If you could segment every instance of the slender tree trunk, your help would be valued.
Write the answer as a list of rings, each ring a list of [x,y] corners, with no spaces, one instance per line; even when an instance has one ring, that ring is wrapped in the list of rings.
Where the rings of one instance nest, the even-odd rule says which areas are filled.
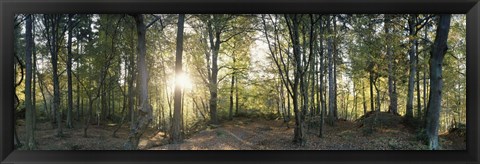
[[[337,98],[337,94],[338,96],[337,89],[337,54],[338,56],[337,47],[337,41],[336,35],[337,29],[336,20],[336,16],[333,16],[333,35],[335,35],[331,37],[333,37],[333,60],[333,90],[334,94],[333,99],[333,104],[334,118],[335,120],[338,119],[338,115]]]
[[[414,34],[415,34],[416,16],[412,14],[411,16],[410,14],[408,21],[409,27],[410,47],[409,51],[410,67],[409,75],[408,88],[407,98],[406,113],[405,117],[408,118],[412,118],[413,116],[413,104],[414,84],[415,84],[414,77],[416,73],[416,62],[415,47],[417,40]]]
[[[320,29],[320,59],[319,64],[320,62],[319,70],[320,74],[319,76],[320,84],[319,93],[320,113],[320,120],[319,133],[319,137],[323,137],[323,131],[324,119],[326,108],[326,99],[325,101],[326,96],[325,95],[326,89],[324,81],[325,70],[324,61],[325,57],[324,50],[324,33],[323,20],[323,16],[321,16],[320,21],[319,27]]]
[[[51,58],[53,82],[54,93],[53,104],[53,110],[56,116],[57,129],[56,136],[60,137],[63,136],[62,122],[62,118],[61,115],[62,111],[60,108],[60,85],[58,71],[58,46],[57,39],[59,26],[59,22],[61,18],[61,16],[57,15],[51,15],[49,19],[50,19],[51,26],[50,24],[51,32],[51,41],[50,46]]]
[[[366,115],[367,111],[366,99],[365,92],[365,86],[363,82],[361,82],[362,86],[362,92],[363,106],[364,115]]]
[[[358,97],[356,91],[356,86],[354,81],[352,81],[353,83],[353,92],[354,96],[353,94],[354,98],[354,113],[355,111],[354,116],[354,120],[358,118],[358,108],[357,99]]]
[[[295,116],[295,122],[294,137],[293,142],[303,146],[306,142],[306,138],[304,137],[305,133],[302,111],[298,108],[300,107],[299,97],[301,97],[301,93],[298,92],[301,84],[302,69],[301,62],[301,55],[299,37],[299,24],[298,19],[296,14],[292,15],[293,17],[292,19],[290,15],[285,14],[285,17],[290,35],[291,41],[293,45],[293,54],[295,66],[294,80],[292,88],[292,95],[293,105]]]
[[[237,78],[236,76],[237,80],[235,84],[235,115],[238,115],[239,105],[239,98],[238,83],[238,76]]]
[[[229,119],[232,120],[233,118],[233,103],[234,99],[233,98],[235,82],[235,77],[236,69],[234,66],[234,73],[233,71],[231,79],[230,96],[230,102],[229,115]],[[235,56],[233,56],[233,64],[235,67],[236,63],[236,59]],[[236,54],[231,54],[234,55],[235,55]]]
[[[231,83],[230,91],[230,95],[229,99],[230,97],[229,112],[229,119],[232,120],[233,118],[233,100],[234,102],[233,97],[234,90],[235,80],[235,76],[236,75],[232,74]]]
[[[329,109],[328,114],[328,121],[327,121],[329,125],[334,125],[335,116],[334,118],[335,106],[336,102],[335,101],[334,74],[333,70],[334,60],[332,55],[333,43],[332,36],[328,36],[327,42],[327,46],[328,72],[328,95],[329,93],[328,101],[328,105]],[[330,16],[328,16],[327,19],[327,29],[329,34],[333,33],[332,32],[330,28]]]
[[[32,123],[33,121],[33,127],[34,131],[37,130],[37,113],[36,102],[37,102],[36,98],[37,80],[36,81],[37,75],[37,62],[35,41],[35,19],[34,15],[31,15],[32,23],[32,54],[33,58],[32,65],[33,63],[32,74],[33,81],[32,86],[33,84],[32,93],[32,112],[33,118]]]
[[[176,50],[176,51],[175,74],[176,78],[174,98],[174,110],[172,126],[171,138],[171,142],[174,143],[178,143],[182,141],[183,140],[181,128],[182,116],[181,112],[182,106],[182,88],[180,80],[180,75],[181,77],[183,73],[182,68],[182,60],[183,44],[183,40],[184,20],[185,14],[179,14],[177,27],[178,27],[177,35]]]
[[[72,21],[74,14],[68,14],[68,31],[67,50],[67,82],[68,91],[67,102],[68,106],[67,115],[67,122],[66,127],[70,129],[71,128],[73,128],[72,121],[73,100],[72,87],[72,49],[73,23]]]
[[[442,88],[443,83],[442,76],[442,65],[444,56],[447,50],[447,41],[450,25],[451,14],[441,14],[439,20],[436,35],[433,47],[431,51],[430,66],[430,94],[427,113],[426,114],[426,133],[428,137],[428,145],[430,150],[436,150],[440,148],[438,136],[439,122],[440,110],[441,112]]]
[[[418,69],[416,72],[416,77],[417,83],[416,81],[417,93],[417,118],[421,118],[422,117],[421,110],[422,107],[420,93],[420,74]],[[416,52],[416,66],[418,67],[419,60],[418,47],[418,42],[416,42],[415,50]]]
[[[394,86],[395,77],[394,73],[395,69],[394,67],[397,63],[394,63],[395,59],[392,46],[388,40],[391,40],[392,31],[391,30],[391,15],[387,14],[385,16],[385,25],[384,27],[386,35],[387,52],[388,64],[388,90],[390,102],[388,109],[388,112],[395,114],[398,114],[397,105],[397,97]]]
[[[369,77],[370,93],[370,101],[371,111],[375,111],[374,101],[373,86],[374,80],[374,76],[372,70],[373,72],[373,63],[370,63],[370,68],[371,68],[369,73]]]
[[[427,107],[427,86],[426,77],[428,69],[427,64],[427,58],[428,52],[425,52],[424,55],[424,60],[423,62],[425,66],[424,65],[423,78],[423,105],[426,109]],[[428,28],[425,28],[424,39],[424,40],[428,40]],[[422,114],[424,114],[423,112]]]

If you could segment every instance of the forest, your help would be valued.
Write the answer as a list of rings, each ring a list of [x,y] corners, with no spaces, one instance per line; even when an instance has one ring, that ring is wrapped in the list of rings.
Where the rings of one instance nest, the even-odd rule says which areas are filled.
[[[466,16],[461,14],[16,14],[14,21],[14,104],[15,116],[14,141],[16,149],[23,150],[466,150]]]

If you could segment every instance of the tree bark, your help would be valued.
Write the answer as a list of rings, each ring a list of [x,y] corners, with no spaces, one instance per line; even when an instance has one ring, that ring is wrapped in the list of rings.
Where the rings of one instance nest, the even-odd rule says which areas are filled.
[[[336,105],[335,98],[334,73],[333,71],[334,59],[332,55],[333,43],[332,36],[328,36],[327,42],[327,46],[328,72],[328,109],[329,107],[328,114],[328,119],[327,123],[333,126],[335,118],[334,114],[335,110],[335,103]],[[327,17],[327,22],[326,27],[329,34],[333,33],[332,32],[330,28],[330,16]]]
[[[302,111],[299,110],[300,103],[299,100],[299,88],[301,81],[301,76],[303,75],[302,70],[301,61],[301,56],[299,36],[299,26],[298,15],[294,14],[292,19],[290,15],[285,14],[285,17],[290,34],[290,36],[293,46],[293,55],[295,66],[294,80],[292,88],[292,95],[293,105],[295,116],[295,122],[294,137],[293,141],[298,144],[303,146],[306,142],[304,125]]]
[[[388,112],[395,114],[398,114],[397,106],[397,96],[396,89],[394,83],[396,79],[395,80],[395,75],[394,73],[396,64],[392,46],[388,41],[391,40],[392,31],[391,30],[391,15],[387,14],[385,14],[385,23],[384,30],[385,28],[386,37],[388,65],[388,90],[390,102],[388,109]]]
[[[442,87],[443,83],[442,78],[442,65],[444,56],[448,48],[447,45],[447,41],[450,25],[451,14],[441,14],[438,22],[436,35],[433,47],[431,51],[430,66],[430,93],[428,105],[428,109],[426,115],[426,134],[428,137],[428,143],[429,149],[434,150],[439,149],[438,133],[439,125],[439,118],[441,109],[442,91]]]
[[[74,14],[68,14],[68,30],[67,49],[67,86],[68,90],[67,103],[68,104],[67,117],[66,127],[69,128],[73,128],[72,121],[73,100],[72,89],[72,49],[73,23],[72,21]]]
[[[406,113],[405,117],[408,118],[412,118],[413,116],[413,98],[414,86],[415,82],[414,79],[416,72],[416,67],[415,48],[417,40],[415,37],[416,20],[416,16],[412,14],[410,14],[408,20],[409,29],[410,45],[409,53],[410,65],[409,74],[408,89],[407,98]]]
[[[177,143],[182,142],[183,138],[181,130],[182,130],[181,126],[182,120],[181,110],[182,106],[182,88],[180,80],[180,75],[181,77],[183,73],[182,68],[182,62],[183,42],[183,38],[184,22],[185,14],[179,14],[177,28],[178,29],[177,34],[176,51],[175,72],[176,80],[175,84],[174,99],[174,110],[172,126],[171,138],[171,142],[173,143]]]
[[[210,71],[209,82],[209,86],[208,86],[210,93],[209,108],[210,106],[210,124],[218,124],[217,111],[217,100],[218,94],[217,96],[218,86],[218,70],[219,72],[218,63],[218,56],[221,42],[220,41],[220,37],[222,32],[218,24],[222,22],[217,22],[218,17],[215,15],[211,15],[209,20],[207,22],[207,29],[209,38],[210,46],[210,53],[207,57],[207,62],[209,63],[211,57],[211,68],[208,64],[206,68]]]
[[[59,25],[61,19],[61,15],[50,15],[46,17],[50,24],[50,33],[51,31],[50,38],[51,36],[50,43],[51,62],[52,66],[53,86],[54,91],[53,106],[53,112],[56,116],[57,129],[56,136],[58,137],[62,137],[63,135],[62,122],[62,112],[60,108],[60,85],[58,71],[58,50],[59,52],[57,40]]]
[[[25,115],[26,121],[26,130],[27,148],[28,150],[32,150],[36,148],[36,146],[34,136],[34,121],[35,117],[33,109],[32,100],[32,91],[31,93],[32,85],[32,74],[33,76],[32,67],[32,49],[33,45],[32,30],[32,26],[33,22],[31,14],[27,14],[29,15],[26,15],[26,25],[25,38],[26,42],[25,59],[26,67],[25,90],[25,99],[26,117]]]
[[[137,65],[137,69],[139,77],[138,82],[139,80],[139,85],[138,85],[140,93],[140,98],[139,103],[140,103],[137,120],[135,122],[133,127],[131,127],[131,131],[129,134],[128,140],[124,147],[128,150],[137,150],[140,138],[143,134],[150,123],[152,119],[152,107],[149,103],[148,94],[148,76],[146,58],[146,27],[144,23],[144,18],[142,14],[131,15],[134,17],[136,23],[137,39],[137,50],[138,54],[137,59],[138,64]]]

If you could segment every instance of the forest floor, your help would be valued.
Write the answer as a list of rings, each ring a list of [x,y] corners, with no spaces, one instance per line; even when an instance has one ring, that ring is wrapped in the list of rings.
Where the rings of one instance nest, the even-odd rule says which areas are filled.
[[[402,123],[402,117],[386,113],[368,115],[354,122],[342,120],[335,121],[335,126],[324,125],[323,137],[318,137],[319,128],[310,128],[306,135],[307,143],[303,146],[292,143],[294,122],[289,122],[289,127],[281,120],[268,120],[260,118],[251,118],[237,117],[230,121],[226,121],[217,126],[209,126],[202,130],[189,136],[180,144],[169,144],[163,133],[150,128],[143,136],[138,147],[143,150],[256,150],[425,150],[427,146],[419,141],[415,131]],[[77,129],[65,129],[65,137],[59,138],[54,136],[55,132],[50,123],[40,123],[36,134],[38,149],[43,150],[121,150],[128,135],[128,125],[124,125],[117,133],[117,138],[112,137],[112,133],[116,126],[101,126],[91,125],[88,131],[89,137],[83,138],[83,130]],[[440,135],[440,142],[443,150],[466,150],[465,134],[457,130],[450,133]],[[24,126],[18,126],[18,135],[24,133]],[[24,142],[23,135],[19,137]]]

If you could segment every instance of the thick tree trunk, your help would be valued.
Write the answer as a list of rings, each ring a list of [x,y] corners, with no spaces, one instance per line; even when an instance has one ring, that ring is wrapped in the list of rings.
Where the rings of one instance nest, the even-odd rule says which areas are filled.
[[[182,62],[183,42],[183,38],[184,22],[185,14],[179,14],[177,28],[178,29],[177,34],[176,51],[175,74],[176,78],[174,96],[174,110],[172,126],[171,138],[171,142],[173,143],[177,143],[182,142],[183,138],[181,129],[182,117],[181,113],[182,103],[182,92],[183,86],[181,86],[180,77],[183,73],[182,68]]]
[[[30,14],[26,15],[25,42],[26,40],[25,56],[26,69],[25,88],[25,102],[26,113],[25,117],[26,121],[26,132],[27,148],[28,150],[32,150],[36,148],[34,136],[34,121],[35,117],[33,109],[32,98],[32,74],[33,76],[32,67],[32,49],[33,45],[32,30],[32,26],[33,22],[31,13]]]
[[[426,114],[426,133],[428,137],[428,141],[429,149],[434,150],[439,149],[438,133],[439,125],[439,120],[441,108],[442,94],[442,87],[443,83],[442,78],[442,65],[444,56],[447,50],[447,41],[450,25],[451,14],[441,14],[439,20],[436,35],[433,47],[431,51],[430,66],[430,94],[427,113]]]
[[[336,105],[335,98],[335,90],[333,66],[334,64],[334,59],[332,55],[333,43],[332,36],[328,36],[327,42],[327,46],[328,72],[328,109],[329,107],[328,114],[328,119],[327,123],[330,125],[334,125],[335,118],[334,114],[335,110],[335,103]],[[331,34],[330,23],[330,17],[331,16],[327,17],[327,29]]]
[[[148,94],[148,76],[146,58],[146,38],[145,40],[146,28],[144,22],[144,18],[142,14],[133,15],[135,20],[137,29],[137,50],[138,54],[137,59],[138,64],[137,65],[137,69],[139,77],[138,82],[139,80],[140,101],[139,99],[140,104],[138,112],[138,116],[136,121],[133,127],[131,127],[131,131],[129,135],[127,143],[125,144],[125,148],[129,150],[137,150],[140,138],[143,134],[150,123],[152,119],[152,107],[149,103]]]

